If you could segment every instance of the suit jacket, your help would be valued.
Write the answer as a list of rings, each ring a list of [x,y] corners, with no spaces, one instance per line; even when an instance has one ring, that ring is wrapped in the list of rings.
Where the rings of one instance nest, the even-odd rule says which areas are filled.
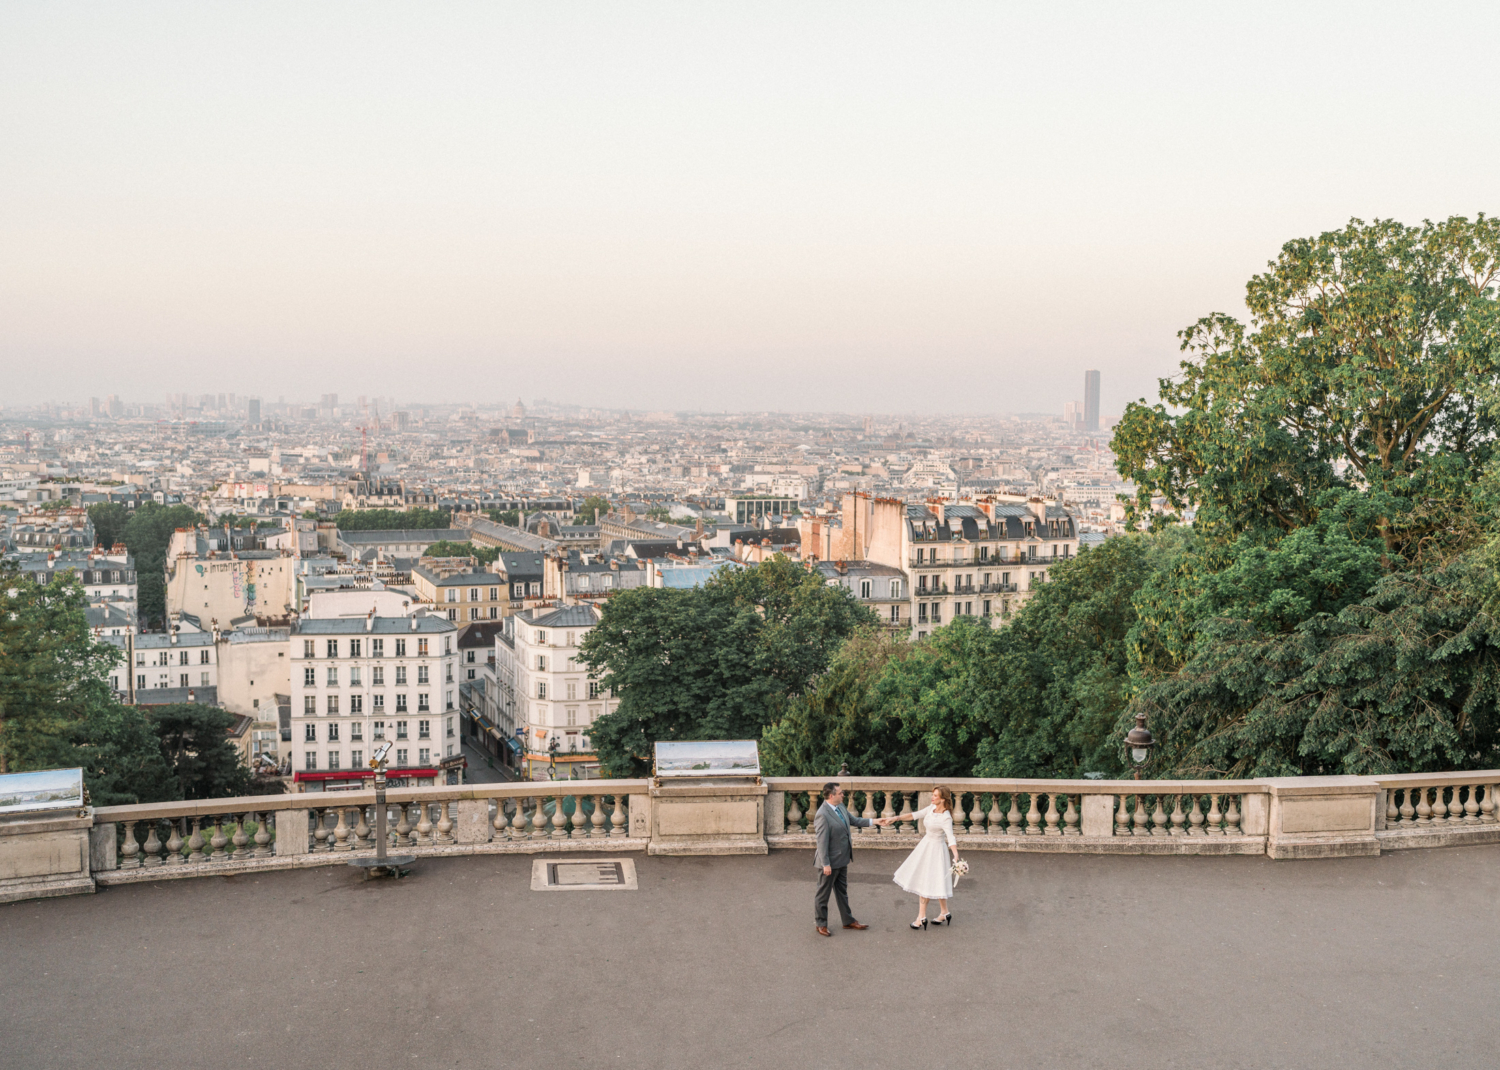
[[[816,841],[815,865],[820,871],[825,865],[837,869],[848,865],[852,858],[851,827],[869,827],[874,823],[869,819],[851,815],[842,807],[834,807],[825,801],[820,806],[815,815],[814,830]]]

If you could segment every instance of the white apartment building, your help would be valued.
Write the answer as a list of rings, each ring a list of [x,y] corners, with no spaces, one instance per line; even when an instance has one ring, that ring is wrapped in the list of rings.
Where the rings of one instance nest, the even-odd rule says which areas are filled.
[[[590,737],[590,725],[617,707],[619,701],[589,678],[586,668],[578,659],[578,646],[599,619],[599,610],[591,604],[525,609],[506,620],[506,631],[496,638],[496,674],[500,681],[509,681],[514,690],[516,713],[533,779],[546,779],[555,763],[559,780],[570,772],[579,777],[598,776],[598,762]]]
[[[390,782],[396,786],[431,786],[446,778],[445,759],[461,760],[459,725],[459,671],[455,624],[437,616],[306,619],[292,628],[290,639],[291,696],[291,752],[294,784],[302,791],[360,787],[369,774],[367,756],[383,741],[393,744],[387,763]]]
[[[171,632],[102,637],[125,651],[126,661],[111,670],[110,688],[132,701],[141,701],[139,693],[151,690],[174,689],[191,689],[196,692],[218,687],[218,653],[214,634],[202,631],[184,630]]]

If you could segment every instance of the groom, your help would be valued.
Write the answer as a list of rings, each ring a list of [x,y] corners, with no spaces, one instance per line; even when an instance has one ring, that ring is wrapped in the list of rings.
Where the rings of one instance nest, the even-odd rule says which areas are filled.
[[[847,893],[847,868],[852,858],[851,827],[869,827],[875,824],[890,824],[889,819],[873,820],[851,815],[843,808],[844,792],[839,784],[831,782],[824,785],[822,792],[823,802],[817,811],[814,821],[816,844],[815,864],[818,868],[819,877],[815,903],[815,920],[818,934],[826,937],[832,935],[827,926],[829,893],[835,894],[844,929],[863,930],[869,927],[855,920],[850,910]]]

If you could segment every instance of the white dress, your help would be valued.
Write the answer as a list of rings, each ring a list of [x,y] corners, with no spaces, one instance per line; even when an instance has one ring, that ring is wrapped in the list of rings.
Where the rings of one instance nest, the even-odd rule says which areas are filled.
[[[953,893],[950,855],[947,847],[956,844],[951,813],[947,811],[936,813],[930,805],[916,812],[915,817],[923,821],[925,834],[916,847],[894,874],[893,880],[907,892],[931,899],[950,899]]]

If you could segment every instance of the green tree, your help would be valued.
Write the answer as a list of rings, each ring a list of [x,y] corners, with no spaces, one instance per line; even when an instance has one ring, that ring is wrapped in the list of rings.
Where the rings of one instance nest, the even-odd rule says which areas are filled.
[[[1495,453],[1497,376],[1500,372],[1500,311],[1494,286],[1500,269],[1500,221],[1482,216],[1407,227],[1392,221],[1362,223],[1285,244],[1278,259],[1247,285],[1248,326],[1225,314],[1211,314],[1181,333],[1183,350],[1191,354],[1177,380],[1161,380],[1161,403],[1129,405],[1112,441],[1121,473],[1138,485],[1132,516],[1150,517],[1153,499],[1164,501],[1168,511],[1155,521],[1196,509],[1195,527],[1210,540],[1228,541],[1245,532],[1287,532],[1312,522],[1328,489],[1359,489],[1384,506],[1371,520],[1388,553],[1410,555],[1430,544],[1461,546],[1477,535],[1460,504],[1470,498]]]
[[[500,510],[492,509],[485,512],[488,518],[495,523],[513,527],[519,527],[520,521],[520,515],[518,510]]]
[[[180,703],[151,707],[149,714],[163,754],[185,799],[208,799],[247,794],[251,787],[250,773],[227,735],[235,720],[235,715],[219,707],[195,703]]]
[[[457,542],[449,540],[441,540],[428,547],[423,556],[436,558],[449,557],[474,557],[482,564],[491,564],[497,559],[501,550],[497,547],[485,547],[466,542]]]
[[[769,562],[744,570],[726,570],[699,588],[689,590],[641,588],[620,592],[607,602],[600,623],[591,630],[581,646],[581,659],[597,679],[620,699],[618,708],[597,721],[591,734],[604,766],[614,775],[638,774],[646,768],[657,740],[754,738],[781,713],[787,699],[801,693],[824,669],[844,638],[863,626],[874,626],[876,618],[847,592],[778,555]]]
[[[117,503],[98,503],[89,507],[87,512],[95,531],[95,541],[97,546],[107,549],[122,541],[131,513],[125,506]]]
[[[135,560],[138,585],[138,613],[143,626],[163,627],[165,623],[165,556],[173,534],[177,528],[192,528],[204,522],[204,518],[188,506],[180,505],[165,507],[153,502],[146,502],[136,509],[125,527],[123,540]]]
[[[611,506],[607,499],[596,495],[589,495],[584,501],[572,520],[573,525],[588,525],[593,524],[610,512]]]
[[[338,529],[348,531],[445,529],[451,527],[451,511],[414,507],[403,511],[390,509],[342,510],[332,518]]]

